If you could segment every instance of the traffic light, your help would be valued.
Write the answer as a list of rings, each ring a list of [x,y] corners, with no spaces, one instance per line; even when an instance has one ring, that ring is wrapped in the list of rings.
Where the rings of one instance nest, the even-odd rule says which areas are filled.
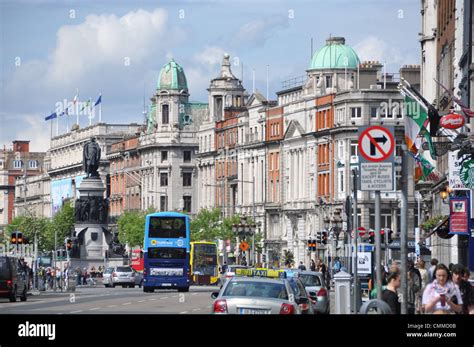
[[[322,233],[321,231],[317,231],[316,234],[316,243],[321,244],[322,242]]]
[[[312,240],[308,240],[307,243],[308,251],[312,251]]]
[[[392,237],[393,231],[391,229],[387,229],[388,240],[387,238],[388,245],[389,243],[390,245],[393,241],[393,238]]]
[[[327,231],[323,231],[322,234],[322,244],[327,244],[328,237],[328,233]]]
[[[22,244],[24,243],[24,239],[22,233],[20,232],[14,232],[11,234],[11,238],[10,242],[13,244]]]
[[[375,242],[375,231],[372,229],[370,229],[369,234],[369,243],[373,243],[372,244]]]

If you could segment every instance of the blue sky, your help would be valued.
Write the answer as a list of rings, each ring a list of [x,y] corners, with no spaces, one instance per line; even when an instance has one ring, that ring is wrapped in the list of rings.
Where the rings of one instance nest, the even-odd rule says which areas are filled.
[[[192,101],[207,101],[207,88],[211,79],[217,76],[223,52],[230,53],[233,64],[244,64],[244,85],[250,93],[252,88],[252,69],[256,74],[256,89],[265,92],[266,65],[269,65],[270,95],[273,99],[284,80],[304,74],[310,62],[311,37],[315,51],[322,46],[329,35],[346,37],[346,43],[354,48],[361,59],[387,61],[388,72],[397,72],[402,64],[418,64],[420,53],[418,34],[421,28],[419,1],[407,0],[364,0],[262,1],[81,1],[18,0],[2,2],[0,6],[1,42],[0,144],[10,144],[14,139],[30,140],[32,151],[44,151],[48,149],[51,128],[44,118],[55,109],[56,103],[65,99],[72,100],[78,88],[80,101],[97,98],[100,91],[103,95],[102,120],[111,123],[141,122],[144,93],[147,101],[154,91],[160,68],[172,57],[185,69]],[[241,78],[241,65],[233,65],[233,73]],[[62,119],[59,126],[60,134],[66,130],[66,120]],[[80,126],[88,125],[88,120],[81,116]]]

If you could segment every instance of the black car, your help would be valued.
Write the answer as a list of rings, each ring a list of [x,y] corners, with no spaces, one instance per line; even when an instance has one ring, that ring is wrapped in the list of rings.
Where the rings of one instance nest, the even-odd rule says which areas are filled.
[[[28,281],[28,274],[26,266],[23,266],[17,258],[2,256],[0,256],[0,297],[7,298],[12,302],[16,302],[18,296],[23,301],[27,301]]]

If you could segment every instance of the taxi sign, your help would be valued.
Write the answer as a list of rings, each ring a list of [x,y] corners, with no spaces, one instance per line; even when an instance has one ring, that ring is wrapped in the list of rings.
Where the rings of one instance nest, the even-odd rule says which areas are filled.
[[[281,270],[275,270],[262,268],[252,269],[245,269],[239,268],[235,270],[235,275],[238,276],[257,277],[278,278],[284,278],[285,273]]]

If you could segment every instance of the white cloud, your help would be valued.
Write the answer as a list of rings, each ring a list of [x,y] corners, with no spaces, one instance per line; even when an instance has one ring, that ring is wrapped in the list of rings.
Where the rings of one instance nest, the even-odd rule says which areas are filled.
[[[376,60],[382,63],[386,62],[389,66],[391,64],[399,67],[404,64],[407,64],[407,58],[401,49],[397,49],[397,48],[390,45],[385,41],[375,36],[370,36],[355,45],[354,48],[359,57],[362,62],[367,60],[372,61]]]
[[[233,43],[237,45],[240,44],[244,44],[247,46],[251,45],[256,46],[260,46],[264,45],[268,38],[274,35],[274,31],[280,29],[285,28],[289,26],[288,22],[288,18],[284,17],[272,17],[266,18],[253,20],[246,23],[240,27],[240,28],[234,36]]]

